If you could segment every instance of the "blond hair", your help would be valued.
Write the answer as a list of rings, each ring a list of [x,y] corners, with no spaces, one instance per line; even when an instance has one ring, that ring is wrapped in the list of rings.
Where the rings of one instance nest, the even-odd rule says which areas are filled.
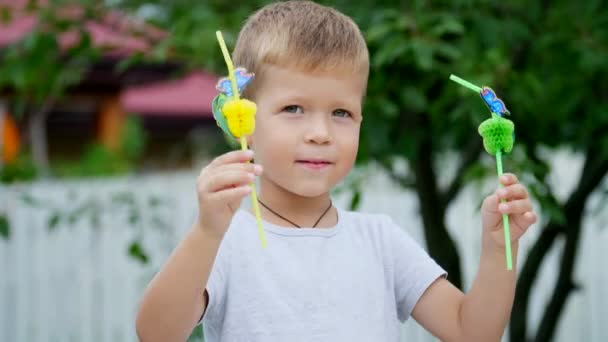
[[[369,64],[368,50],[364,39],[358,27],[353,20],[336,10],[310,1],[291,1],[271,3],[250,16],[240,31],[233,55],[235,64],[255,73],[258,80],[263,74],[264,65],[274,65],[286,67],[294,67],[304,71],[317,72],[327,72],[331,71],[360,73],[367,79]],[[255,80],[252,85],[255,89]]]

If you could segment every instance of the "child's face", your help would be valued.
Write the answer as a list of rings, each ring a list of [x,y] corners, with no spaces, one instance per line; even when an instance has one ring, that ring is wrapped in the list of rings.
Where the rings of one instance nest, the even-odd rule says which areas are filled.
[[[256,128],[251,140],[256,162],[263,165],[262,187],[275,187],[300,196],[309,197],[322,196],[345,177],[354,164],[358,148],[360,126],[362,118],[361,107],[366,84],[365,76],[348,73],[331,73],[314,74],[306,73],[293,68],[274,66],[268,66],[261,82],[256,88],[255,98],[258,108],[256,116]]]

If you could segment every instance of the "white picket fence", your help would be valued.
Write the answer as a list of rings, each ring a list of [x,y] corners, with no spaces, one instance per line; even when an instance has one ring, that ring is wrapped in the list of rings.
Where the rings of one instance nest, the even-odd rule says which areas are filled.
[[[136,341],[134,318],[142,290],[193,221],[196,213],[196,199],[194,191],[195,171],[91,181],[45,182],[0,188],[0,209],[8,213],[13,234],[8,241],[0,239],[0,341],[37,342],[90,341]],[[606,211],[586,218],[574,279],[584,287],[569,298],[555,341],[608,341],[608,326],[605,322],[608,312],[608,273],[602,252],[608,243],[608,230],[602,228],[608,224],[608,215]],[[370,172],[374,176],[365,182],[361,211],[388,213],[419,241],[423,241],[415,198],[412,193],[403,192],[379,172]],[[470,286],[476,270],[479,252],[479,220],[477,207],[482,195],[473,187],[468,187],[457,199],[447,215],[448,223],[461,251],[466,286]],[[530,325],[536,326],[553,287],[561,247],[557,246],[551,253],[543,268],[532,297]],[[557,195],[564,197],[572,188],[580,167],[580,160],[574,156],[562,154],[554,159],[559,167],[552,180],[561,184]],[[436,341],[412,320],[403,325],[404,341],[415,342]],[[145,266],[127,255],[130,243],[140,238],[150,258]],[[521,243],[522,258],[537,234],[533,229]],[[350,196],[346,193],[338,193],[335,198],[336,205],[346,207]],[[596,196],[590,202],[591,207],[598,204]]]

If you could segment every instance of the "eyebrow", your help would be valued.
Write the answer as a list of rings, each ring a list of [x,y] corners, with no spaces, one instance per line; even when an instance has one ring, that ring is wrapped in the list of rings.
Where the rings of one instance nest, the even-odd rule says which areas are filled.
[[[296,94],[287,94],[286,96],[278,98],[278,101],[276,102],[287,102],[285,103],[293,102],[300,103],[309,101],[306,98]]]

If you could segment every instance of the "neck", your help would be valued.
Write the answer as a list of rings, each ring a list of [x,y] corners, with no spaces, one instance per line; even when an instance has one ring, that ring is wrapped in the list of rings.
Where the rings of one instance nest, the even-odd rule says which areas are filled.
[[[313,197],[302,196],[292,193],[262,177],[261,176],[260,183],[259,199],[274,211],[297,224],[304,227],[311,227],[319,217],[326,210],[330,203],[330,197],[328,193]],[[280,226],[291,227],[289,223],[269,211],[262,206],[260,206],[264,219],[272,223]],[[317,227],[321,228],[326,227],[333,227],[336,223],[336,217],[335,208],[331,208],[324,216],[318,224]]]

